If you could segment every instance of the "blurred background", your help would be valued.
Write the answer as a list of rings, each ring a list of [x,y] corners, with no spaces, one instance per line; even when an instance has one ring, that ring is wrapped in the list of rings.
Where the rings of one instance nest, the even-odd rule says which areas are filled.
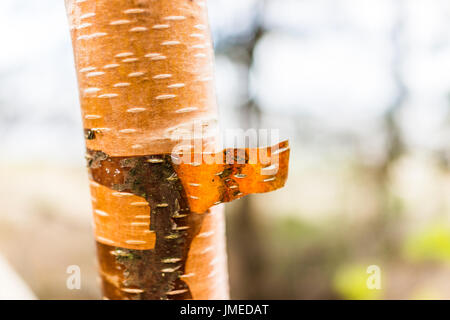
[[[274,193],[251,196],[227,205],[227,227],[231,293],[233,299],[383,299],[450,298],[450,12],[450,1],[442,0],[208,0],[216,52],[217,89],[223,128],[277,128],[292,142],[290,176],[286,187]],[[71,45],[63,0],[1,0],[0,6],[0,253],[39,299],[98,299],[100,295],[96,278],[95,255],[82,131]],[[81,290],[67,290],[68,265],[80,265],[82,274]],[[369,265],[378,265],[381,271],[381,290],[369,290],[366,285]]]

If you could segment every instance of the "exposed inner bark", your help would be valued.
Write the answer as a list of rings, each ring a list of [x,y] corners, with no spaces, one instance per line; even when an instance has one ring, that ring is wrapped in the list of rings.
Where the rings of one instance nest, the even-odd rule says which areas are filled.
[[[87,155],[89,171],[92,180],[107,187],[120,192],[129,192],[146,199],[151,209],[150,230],[156,232],[156,242],[154,250],[136,250],[114,247],[97,242],[97,247],[104,293],[105,297],[111,299],[187,299],[192,298],[189,288],[179,277],[184,274],[186,261],[191,241],[200,230],[203,215],[190,212],[185,192],[174,170],[170,155],[157,155],[133,157],[111,157],[100,151],[88,151]]]

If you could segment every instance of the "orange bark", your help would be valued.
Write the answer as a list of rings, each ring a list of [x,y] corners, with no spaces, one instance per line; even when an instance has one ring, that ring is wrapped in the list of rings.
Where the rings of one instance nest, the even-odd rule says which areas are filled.
[[[96,138],[87,140],[87,147],[92,150],[101,150],[111,156],[129,156],[170,153],[179,140],[179,134],[191,130],[192,120],[201,120],[209,123],[212,130],[215,125],[217,118],[212,66],[213,60],[213,53],[204,1],[194,0],[125,0],[121,1],[93,0],[66,0],[74,50],[84,126],[93,130]],[[209,138],[204,134],[204,140],[214,139],[214,131]]]
[[[250,193],[267,192],[282,187],[287,179],[289,151],[287,141],[267,150],[268,162],[259,156],[254,163],[250,161],[249,153],[266,150],[240,149],[215,154],[223,162],[215,164],[173,163],[170,156],[176,146],[199,144],[193,139],[194,123],[202,122],[201,146],[208,149],[217,142],[217,111],[213,81],[213,54],[205,2],[198,0],[65,0],[69,19],[77,73],[86,144],[100,272],[105,299],[228,299],[228,290],[223,208],[217,204],[235,199]],[[237,158],[243,152],[243,163],[230,163],[228,157]],[[186,157],[197,159],[196,153],[187,152]]]

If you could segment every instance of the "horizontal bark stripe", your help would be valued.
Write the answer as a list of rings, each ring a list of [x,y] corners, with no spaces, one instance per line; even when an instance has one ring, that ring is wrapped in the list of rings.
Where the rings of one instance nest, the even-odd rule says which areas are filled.
[[[118,192],[100,184],[91,184],[91,191],[93,210],[96,241],[109,245],[131,249],[137,249],[146,250],[155,248],[156,236],[155,232],[150,230],[150,208],[145,198],[140,197],[130,193]]]

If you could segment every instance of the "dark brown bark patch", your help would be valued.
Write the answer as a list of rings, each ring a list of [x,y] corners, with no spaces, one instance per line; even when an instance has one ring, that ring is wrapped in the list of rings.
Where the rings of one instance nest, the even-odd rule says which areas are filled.
[[[133,193],[146,199],[151,208],[150,229],[156,233],[156,242],[154,250],[139,250],[119,248],[97,243],[98,254],[105,296],[112,299],[128,298],[133,299],[191,299],[191,294],[185,282],[180,279],[180,275],[184,274],[187,257],[191,242],[200,229],[203,218],[201,214],[191,213],[184,190],[173,168],[172,161],[170,155],[158,155],[135,157],[111,157],[100,151],[88,151],[87,157],[90,176],[92,180],[116,191]]]

